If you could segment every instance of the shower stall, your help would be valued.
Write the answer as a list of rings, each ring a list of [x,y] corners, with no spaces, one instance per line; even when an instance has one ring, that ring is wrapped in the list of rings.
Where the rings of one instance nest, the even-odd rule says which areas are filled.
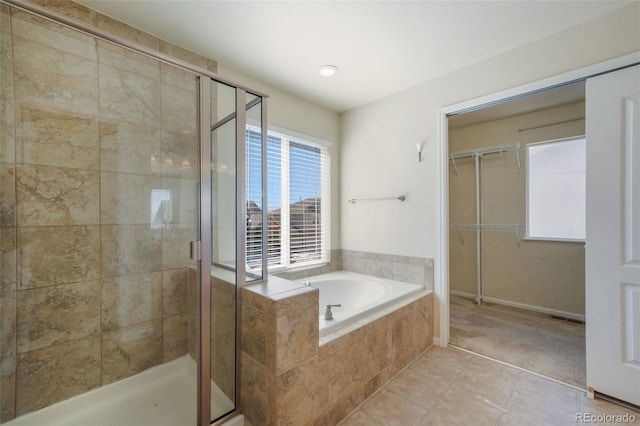
[[[253,220],[264,215],[264,161],[261,150],[247,151],[248,126],[265,141],[265,95],[222,80],[208,71],[37,6],[6,0],[0,4],[0,424],[97,425],[204,425],[234,414],[238,406],[238,296],[244,283],[265,277],[264,231],[247,236],[247,205],[251,206]],[[248,271],[246,246],[260,260]]]

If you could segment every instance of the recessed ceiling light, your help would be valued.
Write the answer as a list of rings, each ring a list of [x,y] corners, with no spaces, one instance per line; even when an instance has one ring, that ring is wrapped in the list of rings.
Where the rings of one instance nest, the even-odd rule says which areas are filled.
[[[324,65],[322,66],[321,66],[319,71],[320,75],[324,76],[325,77],[330,77],[336,74],[339,70],[336,66],[332,65]]]

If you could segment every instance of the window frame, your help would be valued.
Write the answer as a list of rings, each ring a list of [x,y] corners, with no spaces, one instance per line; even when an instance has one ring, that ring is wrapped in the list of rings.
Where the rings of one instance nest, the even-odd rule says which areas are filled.
[[[287,168],[282,165],[281,170],[287,169],[286,173],[281,173],[280,197],[281,201],[281,223],[286,218],[287,226],[281,226],[281,241],[286,241],[286,244],[281,244],[281,259],[285,261],[284,264],[270,265],[267,253],[267,269],[269,273],[278,273],[308,269],[330,264],[331,232],[330,212],[331,208],[331,142],[287,129],[271,125],[267,125],[267,141],[270,136],[279,138],[282,146],[287,148],[281,150],[281,164],[287,164]],[[288,168],[291,141],[317,148],[324,151],[321,157],[327,164],[321,164],[321,174],[324,170],[325,175],[321,177],[321,234],[325,235],[321,242],[320,259],[316,259],[306,262],[292,264],[290,257],[290,203],[284,203],[283,200],[289,200],[290,184],[290,178]],[[268,171],[265,171],[263,178],[267,180],[267,192],[265,196],[264,205],[267,210],[267,217],[269,213],[269,192]],[[247,123],[246,128],[251,131],[261,131],[260,127]],[[268,240],[262,247],[268,251]]]
[[[528,148],[538,146],[566,142],[583,139],[585,142],[585,150],[586,148],[586,135],[582,134],[568,137],[529,143],[525,144],[525,165],[526,163],[525,176],[526,185],[525,192],[525,233],[524,240],[527,241],[556,242],[567,243],[580,243],[585,244],[586,238],[551,237],[537,236],[531,236],[530,231],[530,208],[529,204],[530,166],[530,162],[529,158],[530,152]]]

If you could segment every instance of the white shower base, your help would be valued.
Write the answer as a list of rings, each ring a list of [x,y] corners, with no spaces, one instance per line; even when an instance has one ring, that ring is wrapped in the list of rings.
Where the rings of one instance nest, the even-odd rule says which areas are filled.
[[[187,354],[175,360],[154,367],[129,378],[104,386],[2,424],[2,426],[30,426],[37,425],[60,426],[185,426],[196,425],[197,413],[197,369],[195,361]],[[234,409],[234,403],[211,381],[211,411],[214,417],[218,417]]]

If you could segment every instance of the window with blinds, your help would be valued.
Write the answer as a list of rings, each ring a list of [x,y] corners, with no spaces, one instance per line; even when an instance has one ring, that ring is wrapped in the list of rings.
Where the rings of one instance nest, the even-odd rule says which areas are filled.
[[[246,197],[247,201],[246,222],[246,256],[247,264],[251,267],[260,266],[262,257],[262,209],[259,207],[262,206],[262,159],[261,136],[260,132],[254,129],[247,128],[246,133]]]
[[[269,132],[267,136],[267,255],[269,269],[273,271],[329,262],[329,150],[327,145],[276,132]],[[259,268],[261,264],[261,249],[262,213],[258,207],[262,194],[262,184],[259,173],[261,136],[259,130],[249,127],[247,133],[247,265],[252,268]]]

